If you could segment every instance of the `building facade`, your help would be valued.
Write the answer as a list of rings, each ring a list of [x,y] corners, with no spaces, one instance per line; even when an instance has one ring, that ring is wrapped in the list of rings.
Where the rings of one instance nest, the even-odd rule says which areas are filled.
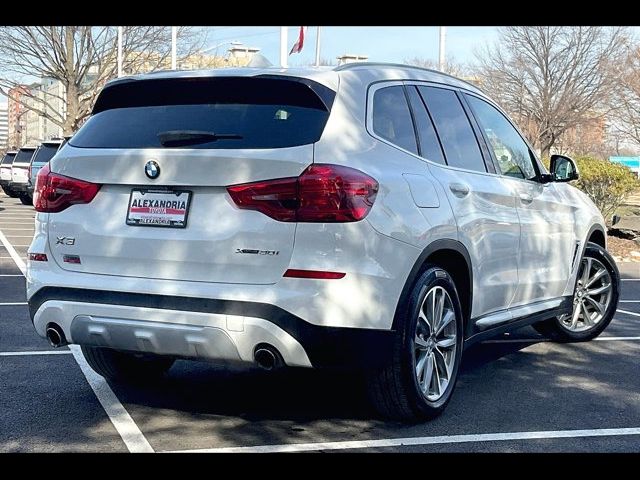
[[[36,145],[43,141],[56,137],[62,137],[64,129],[51,119],[55,119],[61,124],[65,114],[64,87],[60,81],[50,78],[43,78],[41,82],[32,84],[28,88],[28,93],[23,100],[26,110],[24,114],[24,126],[21,137],[21,144],[31,146]]]
[[[18,147],[22,145],[22,132],[24,128],[24,124],[25,120],[24,116],[26,111],[25,107],[21,101],[25,100],[21,97],[28,91],[27,85],[19,85],[8,90],[8,146],[12,148]]]
[[[8,106],[5,102],[4,104],[0,104],[0,149],[5,149],[8,145]]]

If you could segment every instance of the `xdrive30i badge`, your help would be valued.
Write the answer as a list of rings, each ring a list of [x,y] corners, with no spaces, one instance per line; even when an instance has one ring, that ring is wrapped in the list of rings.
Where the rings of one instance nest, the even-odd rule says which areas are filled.
[[[265,255],[269,255],[271,256],[278,255],[280,251],[271,250],[267,250],[247,249],[243,249],[237,248],[235,253],[244,254]]]
[[[157,179],[160,173],[160,168],[159,164],[155,161],[151,160],[153,161],[148,161],[145,166],[145,173],[147,177],[151,179]]]

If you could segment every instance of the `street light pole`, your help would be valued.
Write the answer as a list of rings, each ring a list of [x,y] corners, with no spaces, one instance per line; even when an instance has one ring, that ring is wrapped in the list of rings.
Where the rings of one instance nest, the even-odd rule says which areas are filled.
[[[280,64],[281,68],[287,68],[288,52],[287,53],[288,45],[287,46],[288,41],[287,39],[288,33],[288,27],[280,27]]]
[[[438,69],[444,72],[446,63],[445,62],[445,47],[446,27],[441,26],[439,29],[439,58]]]
[[[176,70],[177,62],[177,27],[173,26],[172,29],[172,41],[171,62],[171,66],[172,70]]]
[[[319,68],[320,62],[320,26],[318,26],[317,29],[316,43],[315,56],[315,66]]]
[[[118,74],[117,72],[118,78],[122,76],[123,51],[123,27],[119,25],[118,29],[117,52],[117,68]]]

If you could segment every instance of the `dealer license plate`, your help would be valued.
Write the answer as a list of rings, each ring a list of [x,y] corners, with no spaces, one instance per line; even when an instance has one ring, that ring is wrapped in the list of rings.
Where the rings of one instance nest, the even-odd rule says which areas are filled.
[[[126,220],[127,225],[136,226],[148,226],[178,228],[185,228],[186,226],[190,202],[192,192],[188,191],[178,191],[174,190],[170,191],[163,190],[133,189],[131,193]]]

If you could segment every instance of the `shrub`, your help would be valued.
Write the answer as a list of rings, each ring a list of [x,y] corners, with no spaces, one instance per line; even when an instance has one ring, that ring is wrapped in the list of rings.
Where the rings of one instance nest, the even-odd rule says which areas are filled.
[[[635,174],[628,167],[605,160],[587,156],[575,158],[579,171],[580,176],[575,185],[587,194],[600,210],[608,225],[611,221],[612,216],[617,209],[632,192],[640,188],[640,182]]]

